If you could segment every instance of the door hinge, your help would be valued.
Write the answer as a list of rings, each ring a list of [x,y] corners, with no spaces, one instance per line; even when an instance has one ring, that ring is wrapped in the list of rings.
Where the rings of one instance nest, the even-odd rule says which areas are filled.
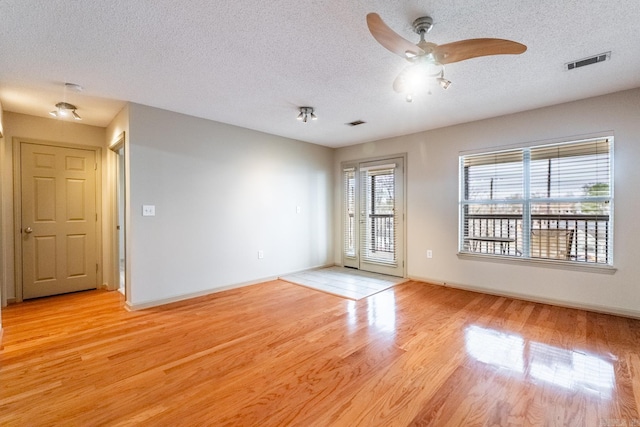
[[[94,163],[94,170],[97,170],[97,163]]]
[[[96,212],[95,216],[95,220],[97,223],[98,219],[98,215]]]
[[[100,271],[99,270],[99,265],[100,264],[96,263],[96,272]]]

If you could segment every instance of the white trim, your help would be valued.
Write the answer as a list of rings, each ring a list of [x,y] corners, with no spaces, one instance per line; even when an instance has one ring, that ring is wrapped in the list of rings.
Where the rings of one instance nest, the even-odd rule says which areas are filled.
[[[548,268],[554,268],[566,270],[580,271],[607,274],[616,274],[617,268],[608,264],[603,264],[587,263],[575,261],[570,261],[554,260],[539,258],[529,258],[508,256],[504,256],[496,254],[485,254],[465,252],[457,252],[458,258],[485,262],[490,262],[523,264],[532,266]]]
[[[120,232],[118,225],[124,228],[124,234],[127,230],[126,217],[126,206],[123,206],[124,215],[125,219],[123,224],[119,224],[119,202],[118,197],[119,185],[119,168],[120,156],[119,152],[122,148],[122,157],[124,155],[126,140],[125,131],[122,131],[112,142],[109,146],[110,153],[108,153],[114,161],[106,166],[110,168],[109,172],[113,173],[111,181],[107,185],[110,191],[108,195],[110,203],[109,210],[111,216],[109,219],[109,225],[112,230],[109,237],[111,253],[110,252],[111,269],[107,289],[111,290],[121,289],[119,247],[120,249]],[[125,247],[125,278],[127,268],[126,255],[127,251]],[[126,185],[126,177],[121,184],[123,191]],[[123,235],[124,243],[126,243],[126,236]],[[127,170],[122,171],[123,178]]]
[[[179,295],[165,299],[155,300],[151,300],[146,302],[135,304],[131,304],[128,300],[125,304],[125,309],[129,311],[137,311],[160,306],[168,304],[213,294],[225,291],[244,287],[276,280],[285,275],[328,267],[335,265],[336,264],[328,264],[281,274],[276,276],[270,276],[245,282],[238,283],[186,294]]]
[[[390,163],[392,164],[385,164],[369,166],[360,167],[359,170],[361,172],[366,172],[372,170],[394,169],[398,166],[394,163]],[[362,162],[360,163],[364,163],[366,162]]]
[[[615,132],[611,130],[604,131],[587,134],[581,134],[550,139],[527,141],[500,146],[496,146],[459,151],[459,156],[465,156],[477,154],[481,154],[506,151],[517,149],[527,148],[535,146],[541,146],[575,142],[592,139],[605,139],[612,137],[615,141]]]
[[[490,290],[477,286],[453,283],[412,276],[409,278],[412,280],[440,286],[480,293],[490,295],[510,298],[537,303],[545,304],[567,308],[585,310],[592,312],[608,314],[637,319],[640,319],[640,311],[609,307],[596,304],[588,304],[550,298],[532,296],[515,292],[509,292],[494,290]]]
[[[285,273],[278,275],[277,279],[282,280],[281,277],[283,276],[301,273],[304,272],[318,270],[326,268],[328,268],[336,266],[343,267],[342,265],[334,263],[328,263],[330,264],[321,265],[309,268],[302,269]]]
[[[269,277],[255,281],[240,283],[202,291],[186,294],[184,294],[169,298],[149,301],[137,304],[131,304],[128,300],[125,304],[125,309],[129,311],[135,311],[147,309],[165,305],[186,300],[200,297],[225,291],[252,285],[268,281],[274,280],[278,277]]]

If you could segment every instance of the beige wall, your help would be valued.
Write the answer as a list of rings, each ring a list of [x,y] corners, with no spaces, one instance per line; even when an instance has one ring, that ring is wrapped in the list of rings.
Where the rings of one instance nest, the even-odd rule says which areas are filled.
[[[2,250],[2,277],[3,297],[10,301],[15,297],[14,241],[13,186],[13,138],[23,138],[61,143],[103,147],[105,143],[105,129],[100,127],[86,125],[53,119],[43,118],[8,112],[4,112],[4,137],[1,141],[0,152],[0,171],[2,175],[1,200],[2,204],[0,208],[2,232],[1,242]]]
[[[287,273],[332,263],[332,180],[333,150],[327,148],[236,127],[130,103],[123,109],[106,129],[11,113],[5,113],[5,138],[0,153],[2,161],[2,216],[3,284],[6,296],[12,300],[15,296],[13,254],[13,148],[11,142],[14,137],[105,147],[102,151],[102,272],[105,285],[115,285],[114,236],[115,154],[108,149],[124,131],[127,175],[127,264],[127,299],[130,306],[151,305],[164,301],[257,281]],[[150,218],[141,216],[141,204],[156,204],[157,216]],[[258,261],[257,250],[264,250],[264,259]]]
[[[341,262],[341,195],[340,162],[407,153],[407,273],[410,277],[502,294],[640,316],[640,287],[636,286],[640,272],[636,214],[640,209],[640,167],[640,88],[599,97],[451,127],[333,150],[284,138],[135,104],[127,105],[107,129],[4,112],[4,138],[0,139],[0,173],[2,177],[0,213],[3,297],[14,297],[12,139],[17,137],[106,147],[124,131],[126,136],[128,179],[128,263],[128,303],[135,307],[193,295],[317,266]],[[613,134],[615,138],[615,191],[614,240],[615,275],[531,265],[463,259],[457,256],[458,224],[458,156],[460,152],[532,142],[566,140],[594,134]],[[103,224],[105,268],[110,261],[114,157],[103,149]],[[141,217],[142,204],[156,205],[156,217]],[[265,258],[258,261],[257,250],[264,250]],[[433,259],[426,259],[427,248],[433,251]],[[105,272],[105,282],[112,280]]]
[[[407,273],[410,277],[480,290],[484,292],[519,296],[524,298],[640,316],[640,272],[637,213],[640,209],[640,169],[637,165],[640,158],[640,88],[599,97],[441,129],[338,149],[336,153],[334,176],[334,204],[339,207],[341,202],[340,165],[343,161],[407,152]],[[569,140],[591,134],[613,134],[615,138],[615,177],[614,251],[616,274],[608,274],[552,268],[522,263],[510,263],[463,259],[457,256],[458,228],[458,157],[461,151],[477,150],[538,141]],[[335,263],[341,263],[341,234],[340,209],[336,209],[334,219]],[[433,259],[426,259],[427,249],[433,250]]]
[[[4,223],[6,220],[3,214],[4,205],[3,201],[4,193],[4,183],[3,185],[4,177],[3,173],[4,155],[5,157],[4,149],[3,126],[3,114],[2,105],[0,102],[0,348],[2,345],[2,335],[3,337],[1,308],[6,304],[6,292],[4,288],[6,272],[5,262],[4,235],[5,232],[4,227]]]
[[[333,150],[328,148],[136,104],[129,104],[128,158],[129,166],[129,221],[127,225],[130,292],[126,293],[129,306],[138,307],[213,291],[240,284],[254,282],[291,272],[333,263],[332,221],[333,197]],[[155,205],[156,217],[142,217],[142,205]],[[264,251],[264,259],[258,259],[258,250]]]

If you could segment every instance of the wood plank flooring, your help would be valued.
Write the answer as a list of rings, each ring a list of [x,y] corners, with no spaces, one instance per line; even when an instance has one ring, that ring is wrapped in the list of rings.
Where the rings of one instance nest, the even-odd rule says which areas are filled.
[[[31,301],[3,309],[4,349],[0,351],[0,425],[19,426],[237,425],[242,426],[396,426],[419,425],[448,426],[571,426],[640,425],[640,321],[636,320],[462,291],[416,282],[404,283],[362,300],[351,301],[281,281],[273,281],[134,313],[125,311],[119,292],[92,291]]]

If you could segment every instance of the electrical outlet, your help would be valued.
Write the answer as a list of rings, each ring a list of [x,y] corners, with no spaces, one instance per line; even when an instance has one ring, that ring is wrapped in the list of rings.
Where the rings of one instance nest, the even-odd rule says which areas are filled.
[[[264,258],[264,254],[263,250],[258,250],[258,259],[262,259]]]
[[[427,258],[431,259],[433,256],[432,250],[427,250]]]
[[[296,206],[296,213],[299,214],[301,213],[301,208],[300,206]]]
[[[142,216],[155,216],[155,205],[143,205],[142,208]]]

